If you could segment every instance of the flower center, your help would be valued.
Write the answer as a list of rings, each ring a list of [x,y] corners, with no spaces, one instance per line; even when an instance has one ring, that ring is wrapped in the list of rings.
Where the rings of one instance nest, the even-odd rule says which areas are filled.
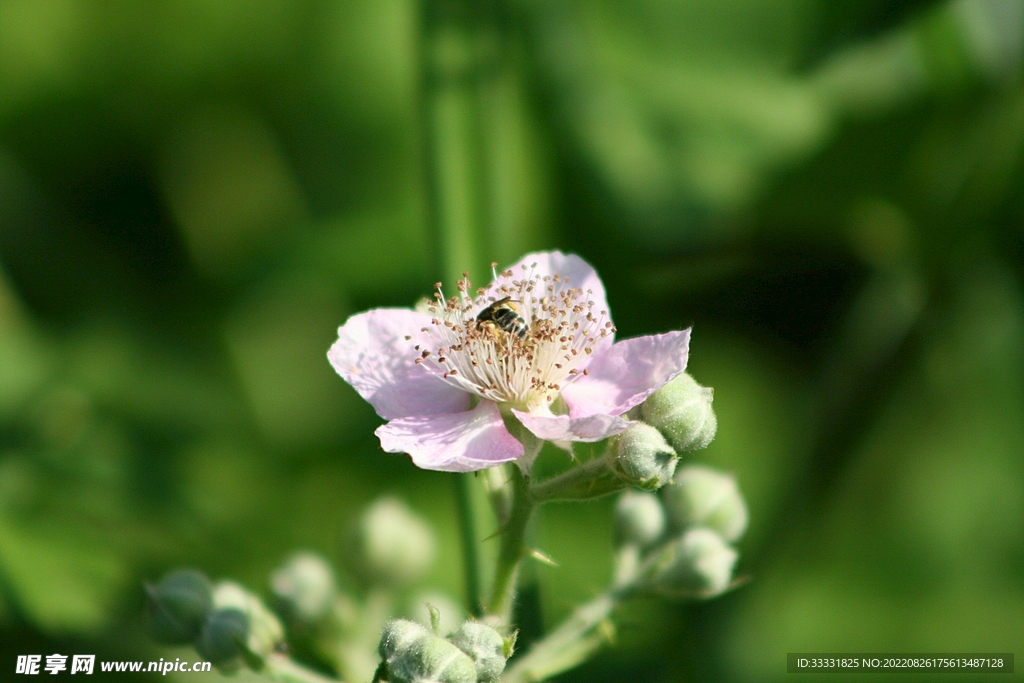
[[[427,313],[432,316],[431,327],[422,329],[430,336],[432,348],[417,344],[418,363],[427,363],[436,369],[445,381],[488,400],[510,403],[521,409],[531,410],[549,404],[568,383],[587,372],[586,367],[599,340],[616,332],[606,310],[594,311],[589,291],[571,287],[568,278],[558,275],[539,275],[525,265],[518,279],[511,269],[497,274],[491,285],[471,296],[468,275],[458,282],[458,295],[445,300],[438,284],[435,300],[427,306]]]

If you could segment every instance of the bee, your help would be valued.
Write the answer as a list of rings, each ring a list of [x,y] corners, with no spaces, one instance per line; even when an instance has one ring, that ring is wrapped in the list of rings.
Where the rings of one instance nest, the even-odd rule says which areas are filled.
[[[477,315],[476,320],[478,326],[490,329],[498,328],[521,339],[525,338],[530,328],[523,316],[518,302],[513,300],[509,297],[505,297],[487,306]]]

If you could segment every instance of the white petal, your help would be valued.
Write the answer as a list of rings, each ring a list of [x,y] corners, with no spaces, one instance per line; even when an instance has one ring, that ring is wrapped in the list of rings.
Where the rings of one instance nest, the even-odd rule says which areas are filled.
[[[427,364],[415,364],[418,353],[413,347],[418,343],[429,349],[429,338],[420,329],[430,327],[430,316],[407,309],[375,309],[350,317],[338,331],[339,337],[328,352],[328,358],[336,371],[385,419],[461,412],[469,409],[471,398],[469,394],[447,383],[428,369]]]
[[[602,440],[619,433],[631,426],[633,422],[619,416],[603,415],[595,415],[577,418],[573,418],[568,415],[547,415],[525,412],[514,409],[512,411],[525,427],[540,439],[548,441],[565,441],[593,442]]]
[[[597,355],[587,367],[587,375],[578,378],[562,390],[561,394],[569,408],[569,415],[574,418],[597,415],[620,415],[643,401],[652,393],[685,370],[687,362],[690,329],[620,341]]]
[[[459,413],[406,418],[394,420],[376,429],[383,451],[395,453],[408,453],[416,465],[422,469],[459,472],[475,471],[515,460],[524,454],[524,446],[508,432],[496,404],[482,400],[473,410]]]

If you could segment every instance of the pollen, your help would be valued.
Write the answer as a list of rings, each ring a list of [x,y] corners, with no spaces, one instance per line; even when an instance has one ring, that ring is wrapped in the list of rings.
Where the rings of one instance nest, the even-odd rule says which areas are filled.
[[[572,285],[567,277],[560,275],[541,275],[524,266],[521,272],[496,272],[491,286],[473,291],[467,275],[457,283],[455,297],[445,298],[439,284],[426,312],[431,316],[431,326],[426,330],[432,342],[419,350],[417,362],[431,368],[440,379],[485,399],[529,408],[550,403],[567,384],[587,374],[585,367],[600,340],[615,333],[606,311],[597,311],[590,293]],[[494,302],[515,312],[515,325],[499,325],[494,322]]]

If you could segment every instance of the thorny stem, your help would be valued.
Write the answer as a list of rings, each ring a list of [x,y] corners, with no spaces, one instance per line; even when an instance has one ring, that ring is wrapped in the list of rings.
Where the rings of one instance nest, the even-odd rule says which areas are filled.
[[[529,494],[529,486],[527,480],[517,467],[511,467],[509,483],[510,507],[508,517],[500,531],[501,540],[495,573],[495,579],[487,614],[498,617],[502,624],[508,624],[511,615],[519,566],[526,550],[525,539],[527,528],[534,506]]]
[[[587,659],[599,648],[611,639],[614,630],[608,618],[620,600],[626,598],[632,589],[632,585],[624,585],[603,593],[579,608],[554,631],[538,642],[506,671],[501,678],[502,683],[533,683],[544,680],[575,667]]]
[[[610,455],[607,453],[601,457],[595,458],[547,480],[530,486],[530,496],[536,504],[561,500],[584,500],[598,497],[619,491],[625,488],[626,484],[614,474],[611,468]]]
[[[480,472],[487,496],[492,508],[498,527],[504,526],[511,513],[511,506],[510,487],[506,485],[508,478],[508,470],[504,467],[491,467]]]
[[[502,683],[533,683],[543,681],[575,667],[588,659],[614,636],[614,627],[610,619],[611,613],[619,603],[644,591],[652,574],[662,562],[657,552],[642,561],[637,547],[625,546],[617,551],[614,585],[588,603],[578,608],[557,628],[535,644],[504,673],[501,679]]]

